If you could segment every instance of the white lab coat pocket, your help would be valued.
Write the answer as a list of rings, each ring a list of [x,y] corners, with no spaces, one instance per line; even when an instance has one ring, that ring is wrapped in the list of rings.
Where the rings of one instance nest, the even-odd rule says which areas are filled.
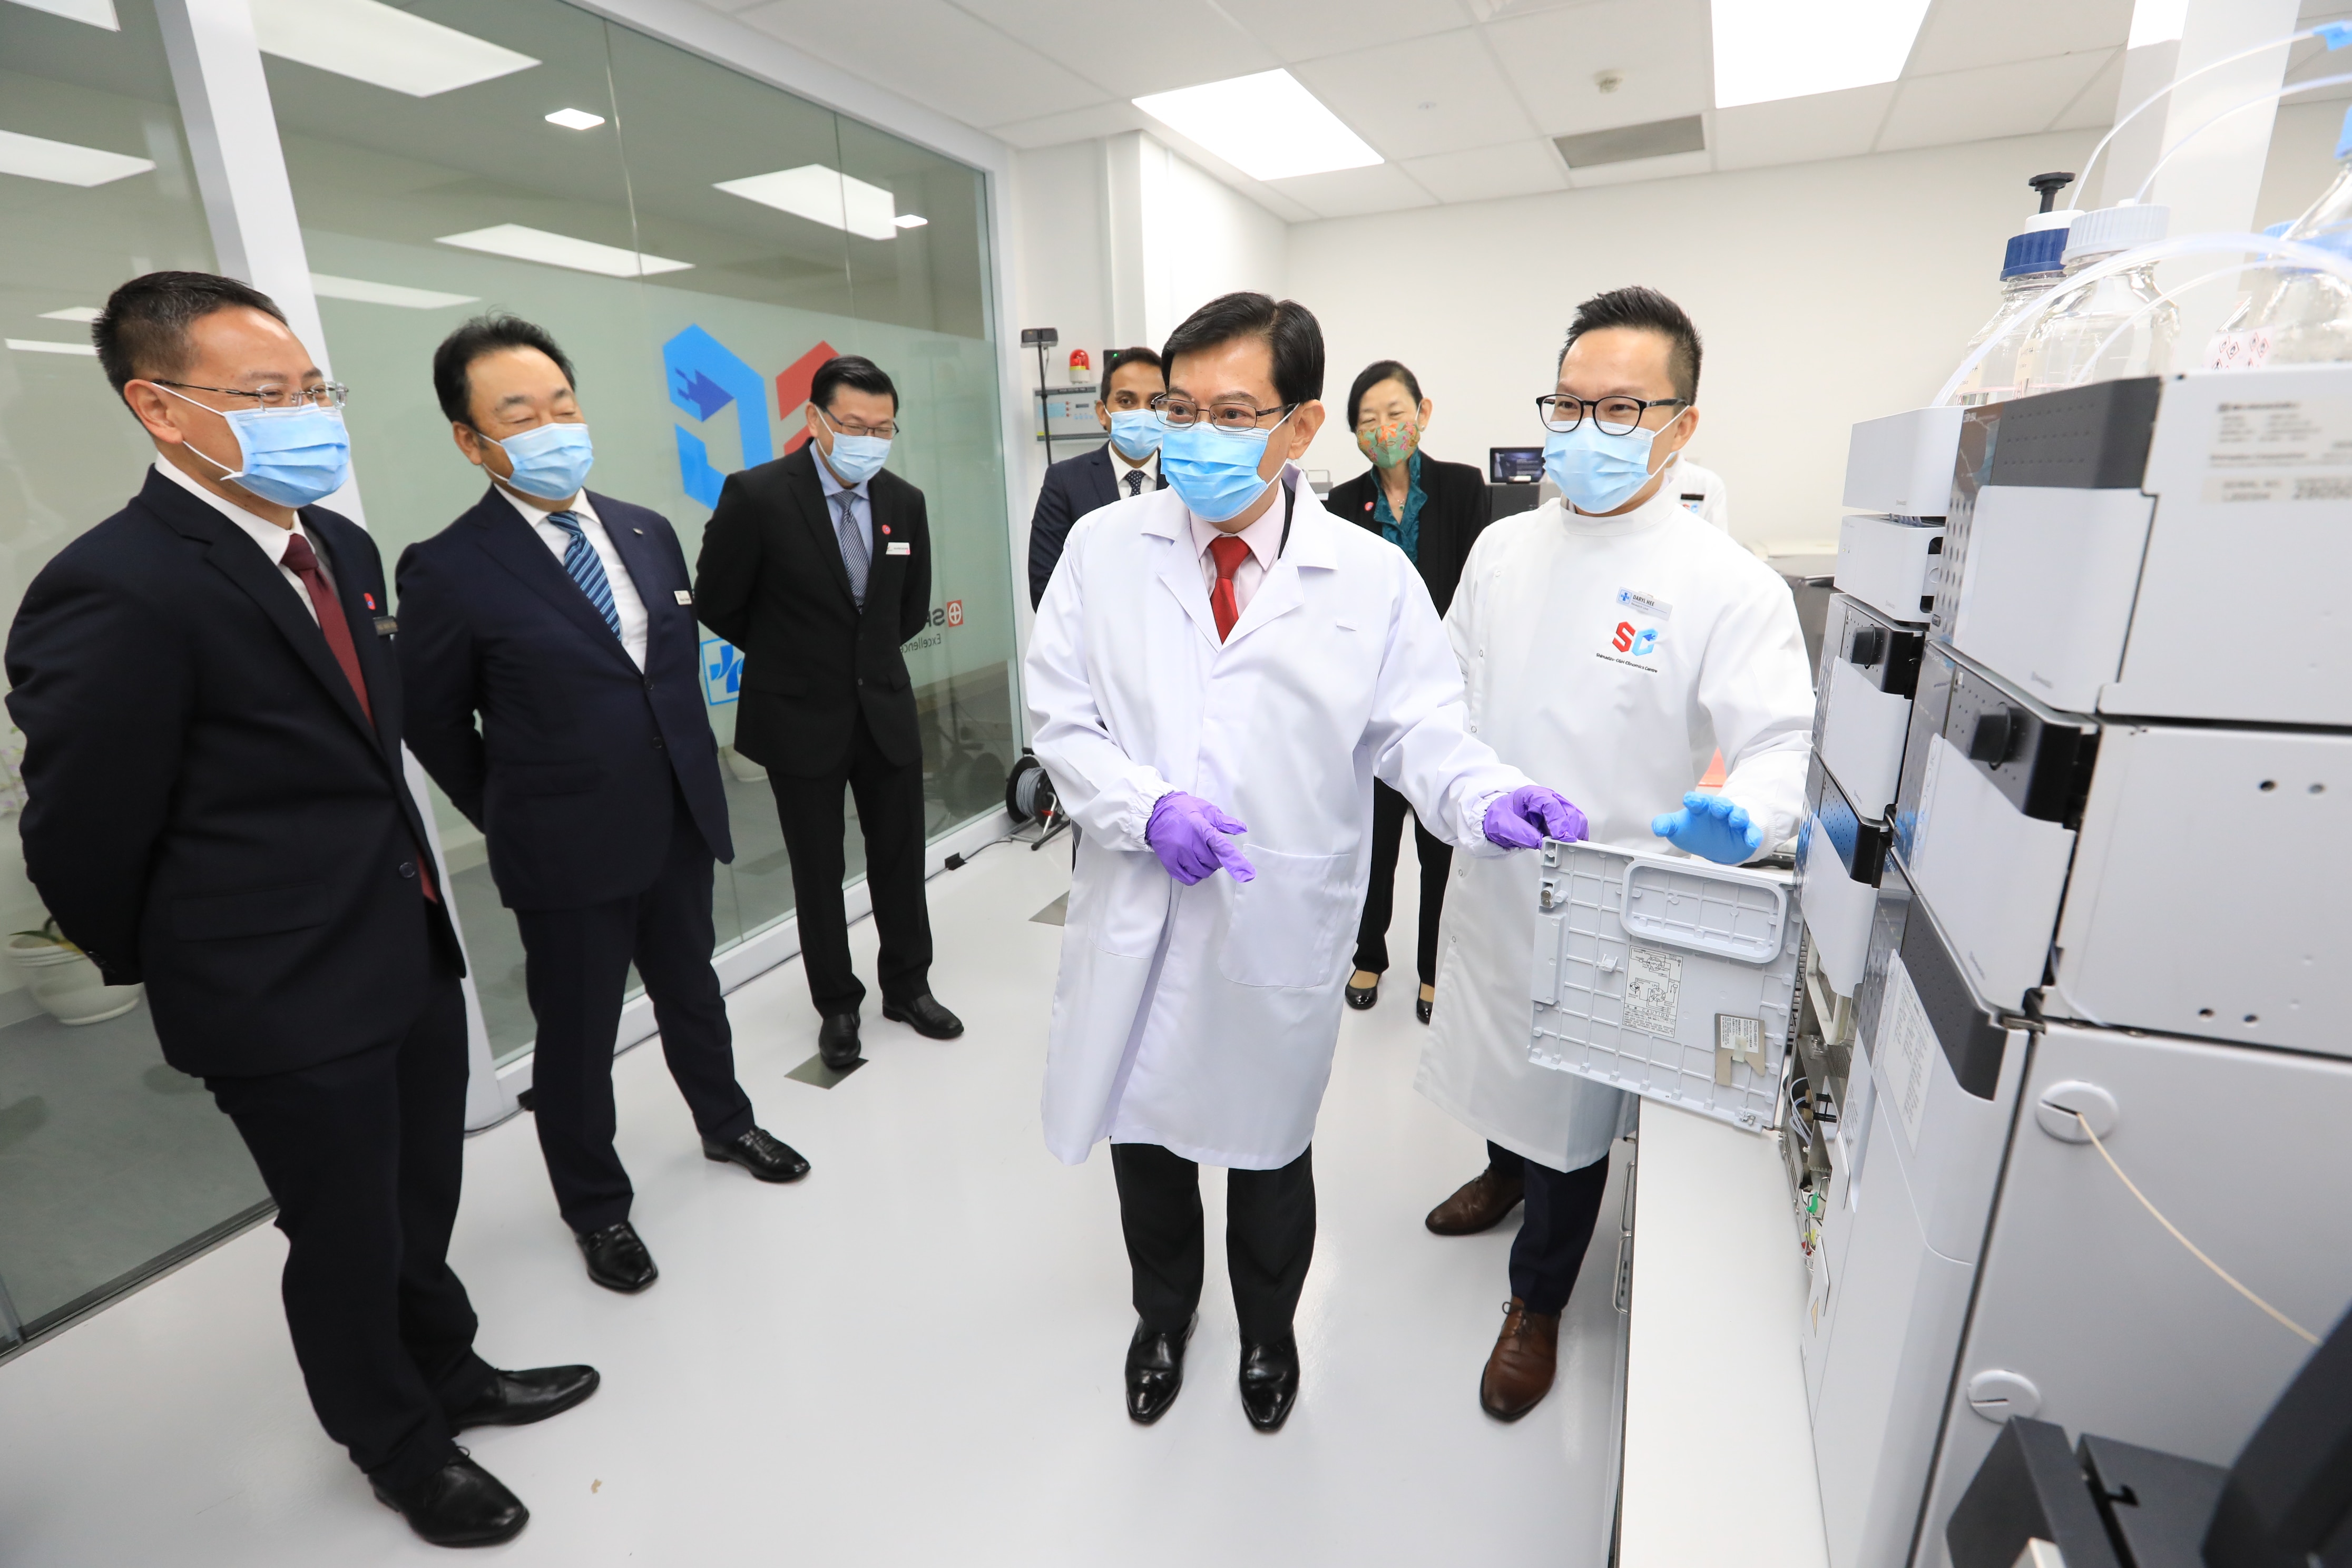
[[[1281,852],[1245,843],[1243,850],[1256,870],[1253,881],[1234,885],[1228,931],[1218,963],[1223,977],[1237,984],[1273,988],[1311,988],[1325,985],[1337,974],[1339,944],[1355,912],[1353,855],[1307,856]]]

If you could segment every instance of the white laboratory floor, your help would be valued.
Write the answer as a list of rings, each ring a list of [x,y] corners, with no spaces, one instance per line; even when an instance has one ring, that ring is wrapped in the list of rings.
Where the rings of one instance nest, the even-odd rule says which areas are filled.
[[[805,1568],[912,1564],[1519,1563],[1585,1568],[1606,1561],[1612,1497],[1611,1410],[1621,1322],[1610,1301],[1616,1242],[1613,1192],[1563,1334],[1560,1384],[1528,1419],[1505,1427],[1479,1412],[1475,1384],[1500,1317],[1511,1231],[1444,1241],[1423,1230],[1422,1214],[1483,1163],[1482,1144],[1411,1090],[1423,1031],[1411,1013],[1414,865],[1407,848],[1391,950],[1404,959],[1372,1013],[1348,1015],[1316,1144],[1321,1230],[1300,1319],[1304,1394],[1286,1430],[1269,1437],[1248,1428],[1233,1385],[1238,1338],[1216,1240],[1223,1173],[1204,1173],[1212,1229],[1209,1283],[1181,1398],[1158,1426],[1137,1429],[1121,1413],[1121,1360],[1132,1319],[1108,1156],[1065,1168],[1044,1151],[1036,1103],[1060,928],[1030,919],[1067,888],[1067,850],[1004,845],[931,883],[936,993],[971,1026],[961,1041],[932,1044],[866,1010],[867,1065],[829,1091],[785,1078],[812,1054],[815,1021],[795,962],[733,993],[739,1068],[766,1125],[812,1159],[810,1178],[779,1189],[704,1159],[656,1047],[620,1058],[621,1148],[638,1188],[635,1217],[664,1272],[651,1291],[625,1299],[590,1286],[551,1203],[527,1116],[472,1139],[454,1258],[483,1320],[478,1348],[500,1365],[591,1361],[605,1381],[587,1405],[538,1426],[469,1433],[473,1453],[532,1508],[522,1536],[481,1556],[550,1565],[770,1560]],[[310,1415],[276,1296],[282,1242],[270,1227],[250,1232],[0,1368],[0,1563],[358,1566],[445,1560],[380,1504]],[[852,931],[870,984],[872,926]]]

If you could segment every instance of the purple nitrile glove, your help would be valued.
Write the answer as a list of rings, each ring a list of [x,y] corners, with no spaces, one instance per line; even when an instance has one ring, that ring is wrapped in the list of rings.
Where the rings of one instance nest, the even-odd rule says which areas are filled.
[[[1543,786],[1529,784],[1495,800],[1487,809],[1482,827],[1488,841],[1507,848],[1538,848],[1546,837],[1571,842],[1586,838],[1589,826],[1583,812],[1559,794]]]
[[[1207,800],[1183,792],[1173,792],[1160,797],[1153,808],[1146,828],[1145,838],[1171,876],[1189,887],[1213,874],[1222,866],[1237,883],[1254,879],[1255,868],[1225,835],[1245,833],[1248,827]]]

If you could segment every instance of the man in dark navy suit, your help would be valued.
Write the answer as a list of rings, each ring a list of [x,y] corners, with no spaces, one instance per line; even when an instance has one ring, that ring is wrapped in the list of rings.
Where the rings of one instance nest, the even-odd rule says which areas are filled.
[[[712,964],[714,861],[733,858],[725,798],[698,674],[698,639],[683,551],[660,514],[582,488],[593,455],[568,358],[542,329],[508,315],[466,322],[435,353],[435,389],[460,451],[492,479],[488,494],[444,531],[405,551],[398,565],[401,661],[410,698],[409,744],[460,811],[486,833],[491,872],[525,943],[527,988],[538,1027],[532,1077],[537,1131],[562,1215],[576,1234],[593,1282],[626,1293],[649,1287],[658,1272],[629,1218],[633,1189],[616,1152],[612,1060],[631,962],[651,997],[666,1058],[711,1160],[737,1163],[765,1182],[796,1182],[809,1164],[755,1124],[751,1102],[736,1080],[726,1007]]]
[[[281,1291],[297,1358],[320,1422],[424,1539],[442,1545],[509,1540],[529,1520],[523,1505],[451,1441],[465,1427],[535,1422],[588,1398],[598,1374],[584,1365],[499,1373],[473,1352],[477,1319],[446,1255],[459,1197],[467,1061],[461,954],[403,768],[401,694],[379,554],[364,530],[315,503],[348,475],[341,387],[328,384],[270,299],[226,277],[165,271],[116,289],[91,331],[104,374],[153,440],[158,458],[130,505],[60,551],[28,587],[7,643],[8,708],[26,738],[22,837],[27,871],[62,929],[116,985],[143,982],[165,1060],[205,1081],[253,1153],[289,1245]]]
[[[1157,456],[1161,429],[1150,412],[1150,401],[1166,391],[1161,357],[1149,347],[1133,347],[1107,355],[1102,395],[1094,405],[1097,416],[1110,437],[1104,447],[1051,465],[1045,475],[1030,530],[1029,560],[1033,608],[1041,602],[1073,525],[1082,516],[1148,489],[1164,489],[1168,481],[1159,473]]]

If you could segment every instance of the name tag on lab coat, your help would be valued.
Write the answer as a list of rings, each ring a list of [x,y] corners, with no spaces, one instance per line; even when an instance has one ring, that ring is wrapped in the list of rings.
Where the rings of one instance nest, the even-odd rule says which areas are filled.
[[[885,551],[886,555],[911,555],[911,542],[894,542],[887,543]]]

